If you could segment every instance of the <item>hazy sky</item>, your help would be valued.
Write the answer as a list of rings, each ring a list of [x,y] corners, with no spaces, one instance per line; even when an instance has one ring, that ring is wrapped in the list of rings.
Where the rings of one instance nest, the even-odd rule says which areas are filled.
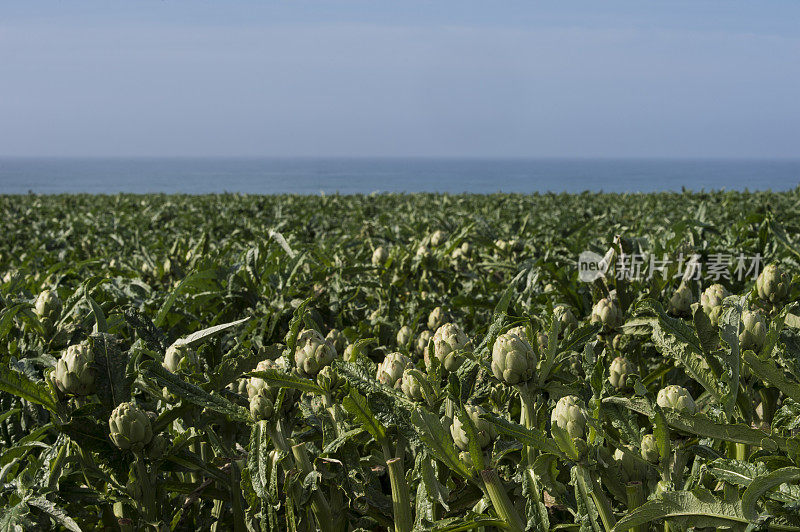
[[[3,0],[0,6],[0,155],[106,156],[117,155],[377,156],[800,157],[800,1],[676,0],[663,1],[407,0],[398,1],[144,0]]]

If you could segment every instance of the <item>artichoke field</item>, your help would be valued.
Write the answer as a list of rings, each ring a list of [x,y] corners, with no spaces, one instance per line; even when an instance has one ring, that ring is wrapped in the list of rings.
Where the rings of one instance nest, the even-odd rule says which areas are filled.
[[[201,196],[0,196],[0,530],[422,531],[499,530],[647,531],[705,529],[800,531],[800,224],[800,189],[788,192],[539,195]],[[578,257],[585,251],[604,258],[604,275],[582,282]],[[635,256],[648,257],[634,276],[624,266]]]

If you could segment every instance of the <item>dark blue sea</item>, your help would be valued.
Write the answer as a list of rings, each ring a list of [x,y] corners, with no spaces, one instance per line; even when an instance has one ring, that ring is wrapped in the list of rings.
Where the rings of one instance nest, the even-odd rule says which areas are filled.
[[[572,159],[358,159],[164,158],[1,158],[0,163],[0,194],[113,193],[181,193],[196,194],[229,192],[257,194],[295,193],[300,194],[336,193],[407,192],[491,193],[496,192],[581,192],[585,191],[640,192],[694,190],[788,190],[800,185],[800,160]]]

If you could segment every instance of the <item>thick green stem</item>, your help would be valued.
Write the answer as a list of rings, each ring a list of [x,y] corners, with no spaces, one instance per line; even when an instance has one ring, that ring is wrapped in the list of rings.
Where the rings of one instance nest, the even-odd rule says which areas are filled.
[[[151,523],[158,520],[158,513],[156,507],[154,488],[152,484],[149,472],[148,472],[144,457],[140,452],[135,452],[136,482],[138,482],[142,492],[142,499],[141,503],[143,508],[143,512]]]
[[[311,504],[319,529],[325,532],[333,532],[335,528],[332,515],[331,510],[326,497],[320,490],[313,490],[311,496]],[[294,457],[296,465],[303,474],[307,475],[313,471],[313,467],[308,456],[304,442],[291,447],[291,451]]]
[[[641,481],[634,481],[628,483],[626,486],[627,506],[628,512],[632,511],[644,504],[645,498],[643,487]],[[647,532],[648,526],[646,524],[635,526],[629,529],[629,532]]]
[[[402,458],[393,458],[387,461],[387,465],[390,481],[394,514],[394,526],[395,532],[410,532],[413,527],[413,522],[409,491],[404,472],[403,463]]]
[[[493,506],[499,517],[505,521],[509,529],[515,532],[523,532],[526,527],[513,505],[505,489],[496,472],[492,469],[487,469],[480,472],[485,487]]]
[[[599,513],[605,529],[609,531],[613,529],[616,522],[611,504],[594,476],[591,472],[587,472],[587,476],[591,483],[591,496]]]

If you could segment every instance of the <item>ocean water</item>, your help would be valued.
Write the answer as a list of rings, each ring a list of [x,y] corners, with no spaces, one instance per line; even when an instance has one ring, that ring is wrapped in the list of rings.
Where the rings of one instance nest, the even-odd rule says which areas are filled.
[[[800,160],[542,159],[388,159],[146,158],[59,159],[55,158],[0,158],[0,194],[112,193],[181,193],[196,194],[228,192],[258,194],[296,193],[301,194],[335,193],[408,192],[490,193],[497,192],[581,192],[585,191],[640,192],[694,190],[789,190],[800,185]]]

